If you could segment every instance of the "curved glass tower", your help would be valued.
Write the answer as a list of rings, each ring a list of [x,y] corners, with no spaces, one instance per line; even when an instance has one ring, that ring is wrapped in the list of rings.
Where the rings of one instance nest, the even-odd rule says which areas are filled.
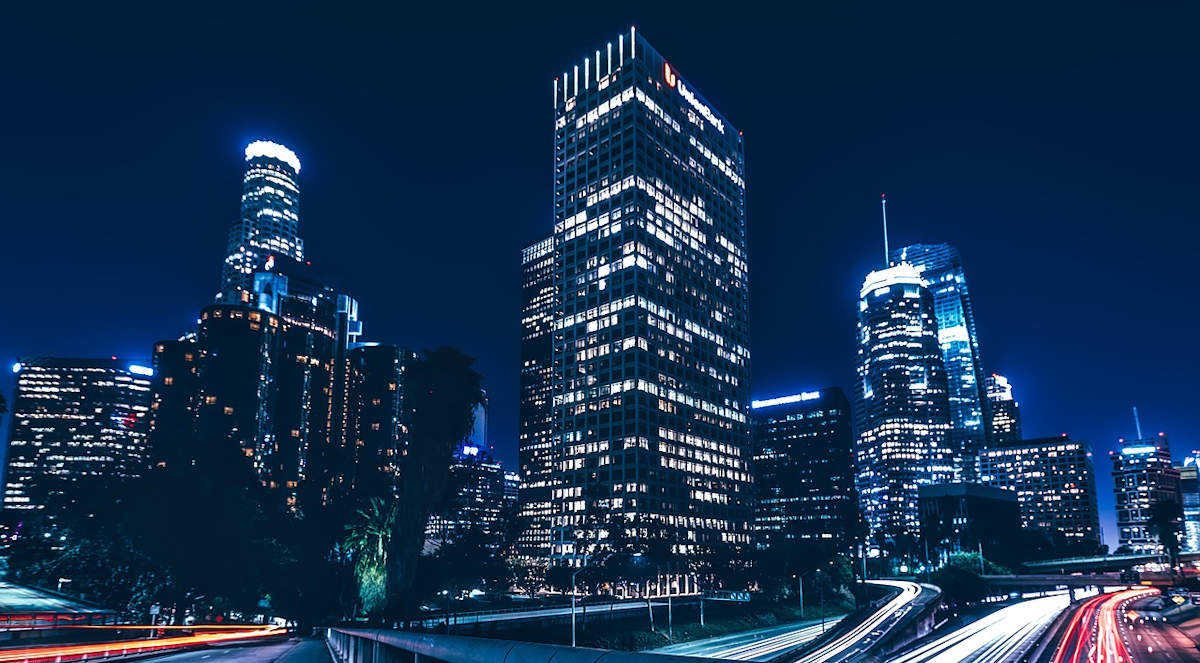
[[[254,141],[245,148],[246,169],[244,174],[240,216],[230,230],[222,269],[221,290],[217,298],[222,303],[249,303],[253,290],[254,272],[261,270],[271,255],[283,255],[300,262],[304,260],[303,243],[298,231],[299,190],[297,180],[301,165],[295,153],[285,146],[269,141]]]
[[[900,264],[868,274],[860,293],[858,328],[859,403],[855,413],[858,435],[856,452],[858,467],[857,485],[863,514],[874,536],[894,539],[906,533],[915,539],[919,528],[918,486],[953,482],[955,457],[950,441],[951,421],[946,372],[938,337],[934,298],[915,266]]]

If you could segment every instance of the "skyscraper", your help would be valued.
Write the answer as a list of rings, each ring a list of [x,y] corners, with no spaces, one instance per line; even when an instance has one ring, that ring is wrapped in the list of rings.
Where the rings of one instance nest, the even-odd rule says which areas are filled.
[[[71,483],[85,478],[118,479],[138,477],[144,472],[147,460],[146,435],[152,369],[113,358],[109,359],[80,359],[43,357],[27,359],[13,365],[17,382],[10,427],[5,484],[4,509],[15,512],[62,508],[72,504]]]
[[[858,364],[859,390],[855,413],[857,436],[857,485],[862,511],[872,533],[887,537],[914,536],[919,527],[918,486],[953,482],[955,475],[955,454],[949,438],[951,421],[943,356],[938,343],[938,330],[933,297],[917,269],[905,262],[868,274],[860,292],[858,324]]]
[[[1180,473],[1180,495],[1183,519],[1181,546],[1182,550],[1190,552],[1200,552],[1200,469],[1196,463],[1200,457],[1200,452],[1192,451],[1177,468]]]
[[[979,480],[982,484],[1013,490],[1017,495],[1024,528],[1044,532],[1052,537],[1062,536],[1060,556],[1095,554],[1101,544],[1096,483],[1091,455],[1086,442],[1072,439],[1065,434],[1059,437],[1033,439],[992,446],[981,452],[979,460]]]
[[[915,266],[933,297],[935,315],[937,320],[937,336],[944,360],[951,420],[950,445],[957,455],[956,469],[959,480],[973,481],[976,456],[986,441],[984,379],[973,306],[959,252],[948,244],[914,244],[891,252],[892,264],[906,263]]]
[[[450,486],[453,492],[447,496],[447,508],[438,513],[432,514],[426,526],[426,549],[431,549],[451,541],[469,532],[477,533],[485,538],[489,546],[498,545],[503,534],[502,515],[506,504],[505,493],[506,487],[505,474],[501,465],[493,459],[486,449],[465,442],[455,453],[450,464],[449,475]]]
[[[193,333],[176,340],[165,340],[155,343],[152,358],[154,373],[151,383],[151,396],[148,431],[148,443],[151,465],[165,467],[177,464],[189,465],[194,460],[195,446],[195,422],[196,400],[199,389],[199,350]]]
[[[850,404],[841,389],[835,387],[773,398],[752,401],[752,427],[754,446],[754,474],[757,497],[753,529],[757,546],[767,548],[789,541],[827,542],[839,550],[850,546],[857,515],[854,486],[854,459]]]
[[[388,498],[395,495],[400,477],[400,462],[407,449],[408,440],[404,418],[405,375],[415,356],[412,352],[391,344],[362,343],[349,350],[349,381],[346,392],[346,455],[341,466],[340,492],[359,504],[374,496]]]
[[[553,383],[551,348],[552,330],[558,300],[553,237],[549,237],[522,250],[522,325],[518,453],[521,481],[519,492],[520,515],[527,526],[519,541],[518,555],[528,563],[549,564],[551,551],[553,510],[551,497],[559,475],[554,466],[552,438],[553,416],[551,407]]]
[[[1172,463],[1167,437],[1161,433],[1157,437],[1131,440],[1119,440],[1120,450],[1110,453],[1116,505],[1119,545],[1135,552],[1162,553],[1163,549],[1152,516],[1155,505],[1161,502],[1173,502],[1178,508],[1181,503],[1179,470]]]
[[[227,304],[250,303],[255,273],[261,269],[271,255],[285,256],[297,261],[304,261],[303,242],[299,234],[299,190],[297,181],[301,163],[293,151],[274,142],[260,140],[249,143],[245,149],[246,168],[243,181],[240,215],[229,231],[218,302]]]
[[[986,409],[990,444],[995,447],[1010,445],[1021,440],[1022,436],[1019,406],[1013,395],[1012,388],[1007,378],[998,374],[993,374],[985,378],[984,383],[988,405]]]
[[[552,328],[552,455],[561,485],[553,487],[553,556],[576,564],[618,520],[635,539],[658,538],[684,556],[712,546],[748,544],[751,496],[747,393],[749,372],[744,160],[741,134],[633,29],[568,66],[553,82],[554,130],[554,275],[559,301]]]

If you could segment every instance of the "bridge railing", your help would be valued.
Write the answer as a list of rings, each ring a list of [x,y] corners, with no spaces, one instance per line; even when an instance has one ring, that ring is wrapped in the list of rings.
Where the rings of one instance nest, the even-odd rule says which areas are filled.
[[[336,663],[551,663],[610,663],[697,663],[694,657],[586,648],[451,635],[427,634],[390,630],[327,628],[326,641]],[[723,659],[710,659],[717,663],[722,663]]]

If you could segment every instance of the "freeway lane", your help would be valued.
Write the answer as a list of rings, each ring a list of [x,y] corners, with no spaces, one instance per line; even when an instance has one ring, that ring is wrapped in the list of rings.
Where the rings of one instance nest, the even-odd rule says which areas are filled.
[[[154,663],[331,663],[332,659],[324,642],[319,639],[306,639],[244,647],[225,648],[214,650],[209,649],[176,653],[150,659]]]
[[[1034,643],[1061,612],[1069,607],[1070,597],[1063,594],[1023,601],[1003,608],[942,636],[927,642],[906,653],[889,659],[888,663],[1001,663]]]
[[[1144,589],[1132,589],[1101,595],[1084,601],[1074,612],[1051,659],[1051,663],[1149,663],[1155,659],[1132,658],[1129,650],[1128,641],[1131,635],[1127,620],[1120,616],[1131,600],[1153,594],[1158,590]]]
[[[1139,618],[1127,612],[1124,616],[1119,615],[1121,636],[1134,661],[1138,663],[1200,663],[1200,652],[1193,641],[1176,627],[1164,621],[1154,619],[1153,613],[1144,613],[1150,618]],[[1141,608],[1146,599],[1141,599],[1130,602],[1130,607],[1136,609]]]
[[[815,639],[842,619],[845,615],[839,615],[825,620],[823,625],[820,621],[809,621],[793,623],[673,645],[653,650],[651,653],[752,661],[767,661],[781,654],[799,647]]]
[[[0,581],[0,614],[61,613],[99,613],[104,611],[70,600],[11,583]]]
[[[865,654],[883,639],[914,610],[919,610],[938,595],[936,589],[906,581],[880,580],[868,580],[869,583],[901,590],[899,594],[887,602],[860,624],[798,659],[795,663],[843,663]]]
[[[570,606],[564,607],[525,609],[517,610],[452,614],[450,618],[451,626],[458,625],[471,624],[569,616],[571,612]],[[581,604],[575,608],[577,616],[634,610],[647,610],[646,602],[641,600],[616,603],[608,603],[590,604],[585,607]],[[432,627],[446,623],[446,616],[442,614],[425,618],[419,621],[423,626]],[[667,606],[666,601],[653,602],[654,607]]]

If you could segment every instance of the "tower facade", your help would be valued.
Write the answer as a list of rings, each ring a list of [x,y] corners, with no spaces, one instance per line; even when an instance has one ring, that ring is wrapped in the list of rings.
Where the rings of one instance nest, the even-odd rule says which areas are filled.
[[[559,302],[552,325],[552,456],[558,483],[552,490],[552,556],[573,564],[599,546],[610,529],[623,526],[635,541],[656,538],[684,556],[711,546],[748,544],[751,498],[747,392],[749,371],[744,161],[741,135],[677,70],[632,29],[568,67],[554,82],[554,276]]]
[[[996,447],[1015,444],[1022,439],[1022,434],[1019,404],[1014,400],[1012,387],[1007,378],[998,374],[993,374],[985,378],[984,383],[988,407],[986,408],[990,445]]]
[[[1173,465],[1167,437],[1161,432],[1157,437],[1131,440],[1119,440],[1120,450],[1110,453],[1116,508],[1119,545],[1135,552],[1159,553],[1164,552],[1153,517],[1154,506],[1161,502],[1174,503],[1176,509],[1181,509],[1180,470]]]
[[[754,525],[755,544],[762,549],[797,541],[829,543],[834,550],[845,550],[850,544],[858,513],[855,505],[853,444],[850,403],[840,388],[827,388],[822,390],[752,401],[755,488],[757,495]]]
[[[977,455],[987,440],[985,413],[987,404],[984,392],[984,378],[974,312],[961,257],[957,249],[947,244],[916,244],[892,251],[891,258],[893,264],[906,263],[913,265],[920,273],[932,295],[938,329],[937,336],[945,364],[951,420],[950,444],[956,455],[956,466],[959,480],[973,480]]]
[[[518,455],[521,480],[519,491],[520,516],[527,525],[518,542],[518,555],[528,563],[545,566],[550,561],[553,521],[552,496],[559,475],[555,468],[552,439],[552,402],[553,378],[551,349],[552,331],[559,295],[556,283],[556,266],[553,237],[549,237],[522,250],[522,272],[521,353]]]
[[[71,483],[86,479],[122,479],[138,477],[144,472],[147,460],[146,436],[152,369],[113,359],[80,359],[41,357],[23,360],[13,366],[17,383],[13,402],[6,465],[4,509],[15,512],[57,510],[73,504]]]
[[[254,141],[245,148],[245,168],[239,218],[230,229],[222,269],[221,286],[217,301],[226,304],[249,303],[252,294],[255,272],[261,269],[271,255],[285,256],[299,262],[304,260],[303,242],[299,234],[299,196],[298,177],[300,162],[295,153],[286,147],[270,141]]]
[[[859,299],[857,367],[859,386],[855,415],[857,434],[857,487],[862,510],[873,537],[895,538],[904,535],[916,537],[919,527],[918,486],[948,483],[954,481],[956,456],[950,442],[951,421],[944,361],[939,343],[934,299],[919,271],[912,265],[902,263],[867,275]]]

